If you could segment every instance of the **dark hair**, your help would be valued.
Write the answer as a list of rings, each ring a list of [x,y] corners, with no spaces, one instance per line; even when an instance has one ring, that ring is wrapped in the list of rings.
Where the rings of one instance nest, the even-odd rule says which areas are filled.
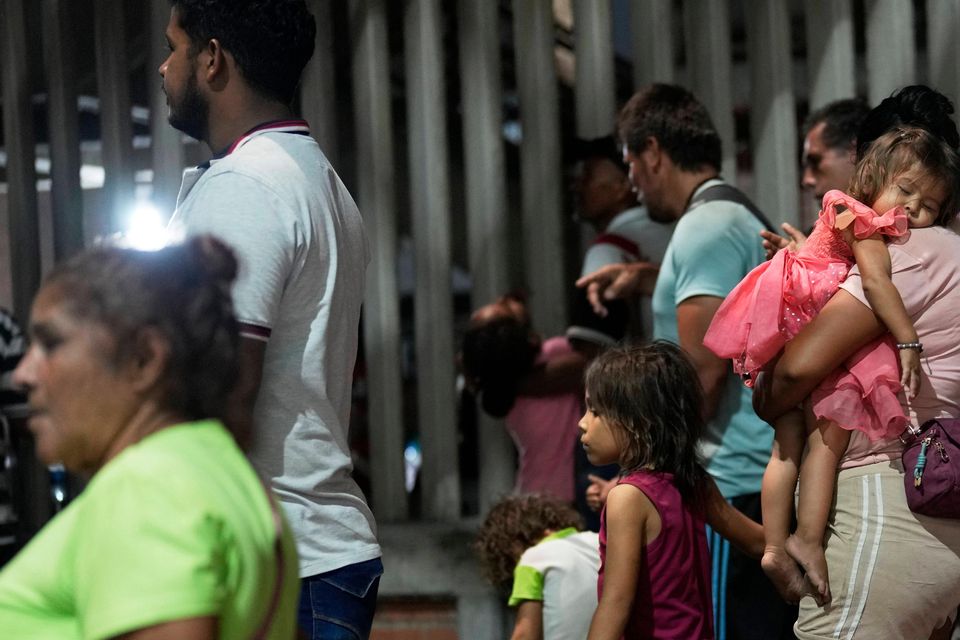
[[[868,148],[865,155],[858,163],[849,190],[851,195],[862,202],[872,204],[888,184],[898,176],[917,165],[922,166],[926,174],[943,182],[948,194],[934,223],[942,226],[950,222],[960,209],[960,157],[954,149],[930,132],[920,127],[896,127],[875,140]]]
[[[569,161],[571,164],[596,158],[609,160],[626,175],[627,169],[623,161],[623,156],[613,135],[608,135],[602,137],[590,139],[576,138],[571,148]]]
[[[542,540],[545,531],[555,531],[572,527],[581,529],[583,525],[581,517],[570,505],[555,497],[538,494],[524,494],[505,497],[492,507],[479,530],[473,548],[479,559],[482,573],[496,587],[508,590],[512,583],[514,570],[523,552]]]
[[[662,84],[652,84],[634,94],[620,112],[618,120],[618,134],[620,139],[632,153],[640,153],[646,146],[649,138],[656,138],[660,146],[680,169],[687,171],[695,171],[707,166],[719,171],[721,166],[721,140],[706,108],[691,92],[681,86]]]
[[[188,419],[223,418],[226,396],[234,385],[237,368],[239,337],[229,289],[237,273],[237,261],[227,246],[211,236],[199,236],[180,244],[149,252],[110,246],[99,246],[86,250],[55,268],[45,279],[44,288],[54,287],[69,312],[76,318],[101,325],[108,330],[116,344],[112,361],[117,364],[133,356],[141,331],[148,327],[158,330],[169,341],[170,353],[163,381],[165,407]]]
[[[863,158],[867,149],[874,140],[896,126],[915,126],[925,129],[955,150],[960,146],[960,134],[951,116],[954,112],[954,105],[945,95],[929,87],[922,85],[912,85],[903,88],[884,100],[876,107],[868,113],[861,125],[857,135],[857,159]]]
[[[856,145],[859,128],[870,110],[866,102],[859,98],[851,98],[831,102],[810,113],[804,124],[803,131],[804,136],[808,135],[811,130],[823,122],[824,126],[821,138],[826,148],[846,150]]]
[[[621,430],[621,454],[619,462],[624,474],[644,468],[673,474],[675,484],[684,498],[697,503],[704,473],[698,454],[698,445],[705,426],[702,415],[703,395],[697,372],[680,347],[665,341],[659,340],[647,344],[614,347],[602,353],[590,364],[585,375],[585,384],[588,397],[588,408]]]
[[[216,39],[233,56],[242,75],[251,86],[263,93],[288,105],[292,102],[303,70],[314,51],[316,31],[315,21],[304,0],[170,0],[182,28],[191,40],[191,52],[195,55],[210,39]]]
[[[461,352],[464,372],[471,386],[479,392],[483,409],[490,415],[498,418],[506,415],[514,404],[520,379],[532,370],[541,345],[529,325],[513,318],[498,318],[488,322],[471,326],[464,334]]]

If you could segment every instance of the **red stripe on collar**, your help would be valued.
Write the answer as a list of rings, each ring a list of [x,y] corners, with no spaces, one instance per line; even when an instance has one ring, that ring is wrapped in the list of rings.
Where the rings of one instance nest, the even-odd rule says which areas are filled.
[[[281,120],[264,123],[255,127],[236,140],[226,151],[223,155],[229,155],[255,135],[267,131],[276,131],[294,133],[309,133],[309,125],[305,120],[299,119],[293,119],[289,120]]]

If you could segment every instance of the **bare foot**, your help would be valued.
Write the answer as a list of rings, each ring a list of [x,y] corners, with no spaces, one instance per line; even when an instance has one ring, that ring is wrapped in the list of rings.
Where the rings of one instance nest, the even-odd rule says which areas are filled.
[[[761,567],[777,589],[783,599],[791,604],[797,604],[805,595],[810,595],[819,601],[818,595],[803,575],[798,564],[787,552],[786,548],[767,546],[761,560]]]
[[[820,544],[807,542],[803,540],[794,533],[786,539],[785,548],[790,557],[798,563],[804,570],[807,578],[820,597],[815,597],[820,605],[828,604],[831,599],[828,577],[828,571],[823,548]]]

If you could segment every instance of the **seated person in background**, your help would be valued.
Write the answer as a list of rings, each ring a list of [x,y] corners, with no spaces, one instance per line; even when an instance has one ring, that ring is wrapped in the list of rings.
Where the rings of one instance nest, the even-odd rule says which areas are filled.
[[[68,470],[91,478],[84,491],[46,525],[0,573],[0,634],[3,638],[196,640],[293,637],[299,587],[294,539],[278,507],[220,420],[235,382],[239,338],[229,291],[238,266],[227,246],[209,236],[199,236],[184,244],[149,253],[104,246],[81,253],[49,273],[33,304],[29,329],[31,345],[14,373],[14,382],[27,392],[36,451],[44,463],[62,462]]]
[[[519,466],[515,490],[521,493],[545,493],[570,503],[574,502],[574,451],[578,434],[577,423],[582,412],[582,374],[587,362],[586,357],[572,348],[568,339],[562,336],[544,339],[532,330],[526,304],[517,297],[508,295],[474,311],[462,342],[461,361],[468,389],[478,394],[484,411],[493,417],[505,419],[506,427],[518,450]]]
[[[490,510],[478,534],[474,548],[480,559],[482,573],[496,586],[510,592],[509,606],[518,608],[512,640],[580,640],[585,637],[597,602],[596,582],[600,563],[598,534],[581,531],[581,520],[570,506],[549,496],[526,494],[504,498]]]

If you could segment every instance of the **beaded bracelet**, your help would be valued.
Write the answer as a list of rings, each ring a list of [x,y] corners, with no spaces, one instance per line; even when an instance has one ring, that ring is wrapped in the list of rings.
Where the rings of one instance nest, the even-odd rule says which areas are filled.
[[[919,353],[923,353],[923,348],[922,343],[918,342],[909,342],[907,343],[897,343],[896,346],[899,350],[906,349],[916,349]]]

